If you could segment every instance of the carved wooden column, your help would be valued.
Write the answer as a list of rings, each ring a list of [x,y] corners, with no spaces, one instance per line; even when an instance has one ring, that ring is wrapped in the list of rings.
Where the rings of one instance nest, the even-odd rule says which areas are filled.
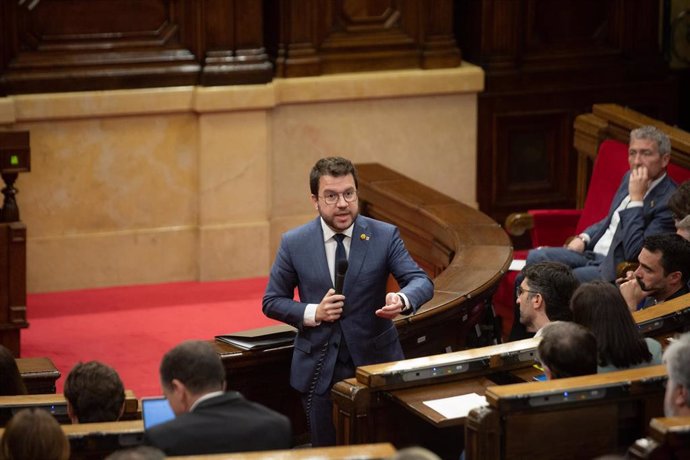
[[[14,183],[19,173],[30,171],[29,133],[25,131],[0,131],[0,173],[7,186],[1,192],[5,195],[0,217],[0,344],[8,348],[16,357],[20,357],[20,329],[28,327],[26,319],[26,226],[19,219],[19,211],[15,198],[17,191],[14,187]]]
[[[272,79],[273,69],[263,44],[263,7],[261,1],[251,0],[205,0],[203,13],[204,35],[204,56],[201,74],[201,84],[206,86],[235,84],[264,83]]]

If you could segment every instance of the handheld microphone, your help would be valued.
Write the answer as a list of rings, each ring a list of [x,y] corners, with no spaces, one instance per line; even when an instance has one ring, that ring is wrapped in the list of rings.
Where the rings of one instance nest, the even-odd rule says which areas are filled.
[[[348,268],[348,260],[339,260],[336,266],[335,279],[335,294],[342,294],[343,287],[345,275]]]

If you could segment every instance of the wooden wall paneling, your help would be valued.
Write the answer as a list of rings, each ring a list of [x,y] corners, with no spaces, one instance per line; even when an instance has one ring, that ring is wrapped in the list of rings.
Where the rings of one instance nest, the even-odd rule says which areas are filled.
[[[254,0],[205,0],[203,14],[203,51],[198,54],[204,56],[200,83],[205,86],[218,85],[259,83],[271,81],[273,74],[273,67],[264,48],[263,23],[263,2]]]
[[[275,53],[276,77],[297,77],[321,74],[321,58],[317,53],[315,26],[322,9],[327,2],[323,2],[312,0],[268,0],[269,10],[266,36],[267,44]]]
[[[11,58],[6,62],[0,85],[5,94],[106,89],[153,86],[188,85],[197,83],[200,64],[191,49],[197,48],[192,41],[196,36],[198,5],[194,0],[123,0],[116,2],[104,0],[42,0],[30,11],[27,7],[29,1],[20,6],[0,10],[3,15],[7,14],[17,27],[12,37]]]
[[[667,122],[674,123],[678,105],[678,86],[664,62],[658,42],[658,2],[651,0],[565,0],[557,2],[546,0],[455,0],[455,31],[464,58],[482,66],[486,76],[485,91],[478,97],[477,194],[480,210],[502,223],[508,214],[536,208],[567,208],[575,206],[576,155],[572,148],[572,123],[577,115],[590,111],[593,104],[606,102],[625,105]],[[541,153],[543,161],[558,167],[549,171],[542,170],[543,182],[534,176],[526,185],[523,180],[535,170],[512,174],[513,168],[520,168],[515,156],[518,138],[524,139],[522,149]],[[516,247],[525,247],[530,243],[527,237],[512,239]]]
[[[424,29],[426,33],[423,42],[421,67],[427,69],[449,67],[454,67],[460,65],[461,61],[461,52],[457,46],[453,32],[452,22],[447,19],[453,17],[453,7],[452,2],[441,0],[433,0],[428,2],[432,5],[426,8],[422,8],[421,13],[426,18]]]
[[[270,29],[280,29],[267,32],[267,46],[276,54],[276,75],[280,77],[290,77],[348,72],[384,70],[407,68],[429,68],[452,67],[461,64],[460,54],[452,34],[453,5],[451,0],[435,0],[428,2],[417,0],[330,0],[319,2],[311,0],[274,0],[269,3],[279,8],[279,13],[268,14],[271,21]]]

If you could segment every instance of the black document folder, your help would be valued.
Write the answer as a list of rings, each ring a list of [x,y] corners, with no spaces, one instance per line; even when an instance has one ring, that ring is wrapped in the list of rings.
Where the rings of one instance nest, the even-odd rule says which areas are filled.
[[[288,345],[292,344],[298,330],[293,327],[285,324],[277,325],[241,331],[229,334],[215,336],[216,340],[222,342],[247,350],[252,350],[264,348],[271,348]]]

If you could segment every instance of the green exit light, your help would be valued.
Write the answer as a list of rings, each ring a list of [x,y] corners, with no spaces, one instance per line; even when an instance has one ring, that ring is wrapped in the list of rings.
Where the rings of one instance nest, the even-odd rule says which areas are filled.
[[[17,166],[19,163],[19,157],[16,155],[11,155],[10,160],[10,164],[13,166]]]

